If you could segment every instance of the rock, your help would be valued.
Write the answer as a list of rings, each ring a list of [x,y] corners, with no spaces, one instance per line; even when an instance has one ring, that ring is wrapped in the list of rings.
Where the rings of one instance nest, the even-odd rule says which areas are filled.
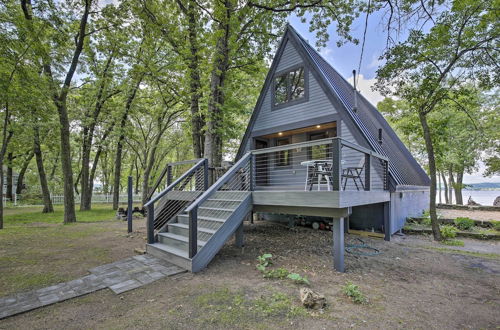
[[[136,254],[144,254],[147,252],[144,250],[139,248],[135,248],[134,251]]]
[[[326,300],[324,296],[319,294],[308,288],[301,288],[300,291],[300,298],[302,303],[306,308],[315,309],[321,309],[325,306],[326,302]]]
[[[493,206],[495,206],[500,207],[500,196],[497,196],[494,201]]]

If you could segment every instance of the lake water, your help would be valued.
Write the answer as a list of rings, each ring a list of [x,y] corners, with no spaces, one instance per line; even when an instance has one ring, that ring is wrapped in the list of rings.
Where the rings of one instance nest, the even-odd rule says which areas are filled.
[[[500,190],[462,190],[462,193],[464,204],[467,204],[467,201],[469,198],[470,195],[474,201],[482,205],[492,205],[496,197],[500,195]],[[445,202],[444,196],[444,192],[442,189],[441,194],[442,202]],[[455,197],[453,193],[453,203],[455,203]],[[439,194],[436,201],[439,202]]]

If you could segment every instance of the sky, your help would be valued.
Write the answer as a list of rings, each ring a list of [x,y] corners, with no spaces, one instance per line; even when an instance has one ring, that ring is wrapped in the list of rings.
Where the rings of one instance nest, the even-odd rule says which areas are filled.
[[[380,23],[382,17],[382,13],[374,13],[369,18],[364,53],[358,80],[358,89],[375,107],[383,98],[379,93],[371,89],[376,80],[376,71],[379,65],[384,63],[378,59],[383,54],[386,42],[386,33]],[[320,49],[320,54],[343,76],[352,84],[353,78],[352,70],[358,69],[361,51],[361,41],[364,30],[365,16],[362,16],[355,20],[352,29],[352,34],[360,40],[358,46],[350,43],[344,45],[339,48],[336,44],[337,40],[334,25],[329,28],[330,39],[325,48]],[[290,17],[289,22],[311,45],[315,46],[316,39],[315,32],[309,32],[309,23],[301,23],[299,18],[295,17]],[[478,171],[474,173],[464,175],[464,183],[500,182],[500,176],[495,176],[487,178],[481,176],[485,169],[484,163],[480,162]]]

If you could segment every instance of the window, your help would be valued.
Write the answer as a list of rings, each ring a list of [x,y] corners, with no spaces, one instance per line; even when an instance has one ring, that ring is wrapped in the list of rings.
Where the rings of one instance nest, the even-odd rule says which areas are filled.
[[[330,156],[330,152],[329,148],[332,146],[328,144],[323,144],[325,145],[319,145],[311,146],[309,149],[309,158],[312,159],[319,160],[328,159]],[[311,133],[309,136],[309,140],[311,141],[323,139],[328,138],[328,132],[324,131],[324,132]]]
[[[291,150],[283,150],[281,151],[277,151],[275,155],[276,163],[275,161],[276,166],[289,166],[291,163]],[[290,138],[283,138],[281,139],[277,139],[276,142],[276,146],[282,146],[290,144]]]
[[[305,99],[305,80],[304,67],[300,67],[278,75],[274,79],[274,106],[278,106],[296,100]]]

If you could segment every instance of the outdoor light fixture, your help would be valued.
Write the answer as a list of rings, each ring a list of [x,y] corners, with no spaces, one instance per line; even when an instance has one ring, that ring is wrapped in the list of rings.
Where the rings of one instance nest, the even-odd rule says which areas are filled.
[[[284,134],[281,132],[278,133],[280,136]]]
[[[316,128],[320,128],[321,126],[322,125],[317,125]]]

